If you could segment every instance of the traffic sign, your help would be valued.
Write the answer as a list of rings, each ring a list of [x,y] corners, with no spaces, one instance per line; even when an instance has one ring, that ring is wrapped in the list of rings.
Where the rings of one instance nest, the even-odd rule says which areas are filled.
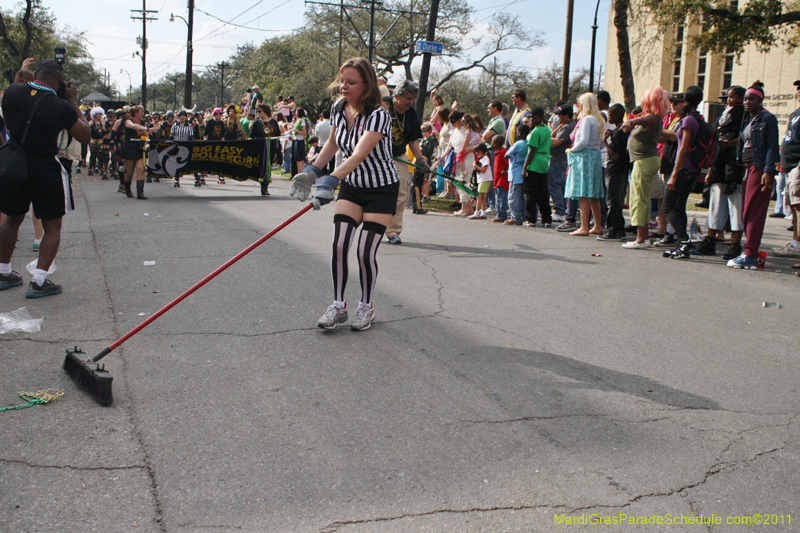
[[[432,42],[419,40],[416,43],[415,51],[419,53],[429,53],[433,55],[441,55],[443,52],[443,44],[441,43]]]

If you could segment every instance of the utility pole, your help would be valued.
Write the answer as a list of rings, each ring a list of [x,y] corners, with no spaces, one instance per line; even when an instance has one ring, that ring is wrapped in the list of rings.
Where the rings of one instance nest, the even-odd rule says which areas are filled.
[[[492,98],[495,99],[496,97],[496,92],[497,70],[497,59],[495,56],[493,59],[494,66],[493,64],[493,79],[492,94]]]
[[[431,58],[431,53],[423,53],[423,60],[419,80],[419,92],[416,103],[416,111],[419,118],[423,116],[425,104],[427,100],[427,89]],[[426,36],[426,40],[432,42],[435,40],[436,25],[439,7],[439,0],[431,0],[431,7]]]
[[[194,0],[188,0],[188,27],[187,50],[186,70],[185,74],[184,103],[184,109],[191,109],[192,97],[192,84],[193,80],[192,73],[193,37],[193,22]]]
[[[561,89],[561,99],[567,101],[569,89],[569,76],[571,49],[572,30],[573,22],[574,0],[568,0],[567,5],[567,18],[566,25],[565,48],[563,67]]]
[[[148,46],[146,35],[146,22],[157,20],[155,17],[147,16],[151,13],[157,13],[157,10],[146,10],[146,0],[142,0],[143,6],[141,10],[131,10],[132,13],[138,13],[142,16],[130,16],[134,20],[141,20],[143,25],[142,39],[141,46],[142,51],[141,55],[142,59],[142,77],[141,104],[146,110],[147,104],[147,84],[146,61],[146,50]]]
[[[338,43],[338,61],[337,65],[340,67],[342,64],[342,59],[343,37],[343,28],[344,6],[344,0],[340,0],[339,28]]]
[[[220,107],[224,105],[224,92],[225,84],[224,71],[226,66],[229,66],[224,61],[220,63],[221,81],[220,105]]]
[[[374,39],[374,21],[376,0],[367,0],[370,5],[370,15],[369,32],[368,55],[368,60],[371,64],[373,59]]]

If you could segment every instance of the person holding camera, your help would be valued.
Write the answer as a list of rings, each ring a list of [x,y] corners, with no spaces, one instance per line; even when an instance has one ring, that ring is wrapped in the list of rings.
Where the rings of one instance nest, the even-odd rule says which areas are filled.
[[[6,217],[0,229],[0,291],[22,285],[22,276],[11,269],[11,259],[15,248],[19,228],[32,204],[35,216],[41,219],[45,232],[40,246],[37,266],[26,294],[26,298],[38,298],[62,293],[62,287],[45,278],[60,246],[61,221],[64,214],[74,209],[71,187],[65,170],[57,160],[59,133],[66,128],[72,137],[85,144],[90,141],[90,128],[77,103],[77,87],[71,83],[64,83],[61,64],[54,60],[42,60],[35,71],[35,82],[11,84],[3,95],[2,108],[10,135],[10,142],[20,142],[29,121],[29,131],[22,146],[27,162],[27,179],[19,186],[0,195],[0,210]]]

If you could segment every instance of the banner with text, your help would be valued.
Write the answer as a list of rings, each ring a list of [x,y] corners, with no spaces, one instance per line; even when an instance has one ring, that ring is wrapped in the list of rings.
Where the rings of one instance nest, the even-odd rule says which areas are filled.
[[[190,175],[197,173],[220,176],[241,181],[249,179],[260,181],[266,175],[267,153],[267,143],[265,139],[252,139],[250,140],[222,141],[169,141],[153,143],[148,153],[147,164],[147,175],[154,177],[172,177]]]

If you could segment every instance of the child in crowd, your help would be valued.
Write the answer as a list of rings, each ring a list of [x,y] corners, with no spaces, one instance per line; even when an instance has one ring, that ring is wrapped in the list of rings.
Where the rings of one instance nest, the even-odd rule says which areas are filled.
[[[309,164],[313,164],[321,150],[319,146],[319,139],[315,136],[311,136],[308,141],[309,147],[308,152],[306,156],[306,160]]]
[[[628,177],[631,165],[627,144],[628,134],[619,128],[625,118],[625,108],[620,104],[613,104],[609,110],[609,122],[615,126],[615,130],[606,130],[604,136],[604,144],[607,150],[608,160],[606,166],[607,179],[608,185],[607,190],[608,212],[606,230],[603,235],[597,236],[598,240],[613,241],[623,241],[626,236],[623,211],[628,183]]]
[[[509,209],[511,217],[504,222],[505,225],[516,225],[521,226],[524,220],[525,202],[523,191],[523,184],[522,171],[527,154],[527,138],[530,132],[530,126],[523,124],[517,128],[516,135],[516,141],[506,152],[505,157],[509,160],[511,169],[511,180],[509,186]]]
[[[464,114],[462,120],[465,127],[465,140],[462,148],[456,155],[456,161],[458,164],[461,171],[461,176],[468,176],[466,169],[466,160],[468,155],[480,141],[480,132],[472,116]]]
[[[428,211],[422,208],[422,203],[430,201],[428,194],[429,190],[430,174],[418,168],[413,168],[411,196],[413,214],[424,214]],[[420,150],[422,154],[429,162],[433,161],[437,145],[437,136],[433,134],[434,129],[432,124],[426,122],[420,127],[424,138],[420,143]]]
[[[477,172],[478,194],[476,209],[475,213],[467,218],[474,219],[486,219],[486,195],[492,183],[492,179],[490,163],[488,155],[488,149],[484,143],[480,143],[474,148],[475,156],[474,168]]]
[[[496,204],[496,215],[491,222],[505,222],[508,218],[508,191],[509,187],[508,174],[508,162],[505,156],[507,151],[504,147],[504,135],[495,135],[492,139],[492,148],[494,152],[493,181],[493,185],[495,190]]]

